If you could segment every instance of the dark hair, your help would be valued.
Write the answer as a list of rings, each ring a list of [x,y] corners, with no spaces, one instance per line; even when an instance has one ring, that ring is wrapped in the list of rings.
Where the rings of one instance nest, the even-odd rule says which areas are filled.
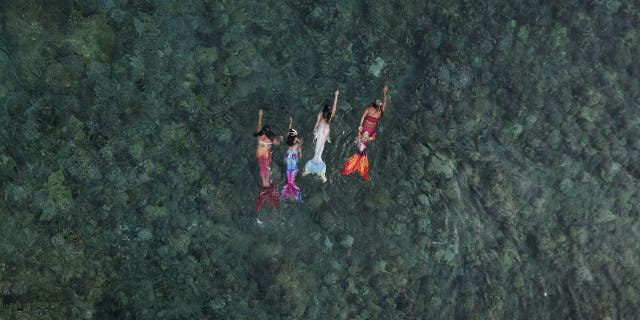
[[[328,122],[332,116],[332,112],[331,107],[327,104],[325,104],[322,111],[322,117]]]
[[[268,125],[266,125],[262,127],[261,131],[254,133],[254,137],[265,135],[271,140],[272,140],[275,138],[275,134],[273,133]]]
[[[292,146],[293,146],[297,143],[296,140],[296,139],[298,136],[296,132],[294,130],[290,129],[288,133],[287,140],[287,145]]]
[[[375,108],[373,109],[380,110],[382,112],[383,112],[382,109],[382,105],[378,105],[375,100],[368,106]]]

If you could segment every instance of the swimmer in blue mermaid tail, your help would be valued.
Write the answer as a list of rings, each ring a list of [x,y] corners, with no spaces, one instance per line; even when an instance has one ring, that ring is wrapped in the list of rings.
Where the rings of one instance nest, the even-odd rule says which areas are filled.
[[[311,174],[315,174],[319,176],[323,183],[327,180],[325,175],[326,171],[326,164],[321,159],[325,143],[328,139],[330,131],[330,127],[329,124],[336,111],[339,92],[337,89],[334,96],[333,106],[331,109],[328,104],[324,106],[323,110],[318,114],[314,129],[315,150],[314,157],[305,164],[303,175]]]
[[[299,187],[295,183],[295,178],[298,171],[298,162],[302,155],[301,146],[302,142],[299,137],[296,130],[292,128],[292,119],[290,116],[289,121],[289,127],[287,141],[288,148],[285,157],[285,164],[287,184],[283,188],[281,194],[282,199],[295,199],[301,203],[303,202],[301,193]]]

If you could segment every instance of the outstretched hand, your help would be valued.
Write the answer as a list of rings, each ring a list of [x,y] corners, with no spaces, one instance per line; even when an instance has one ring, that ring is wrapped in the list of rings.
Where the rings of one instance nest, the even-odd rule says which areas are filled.
[[[263,115],[263,110],[261,109],[259,109],[258,115],[261,116]]]
[[[386,94],[387,94],[388,90],[388,86],[386,84],[383,88],[383,93]]]
[[[335,96],[338,96],[339,94],[339,90],[336,90],[335,92]]]

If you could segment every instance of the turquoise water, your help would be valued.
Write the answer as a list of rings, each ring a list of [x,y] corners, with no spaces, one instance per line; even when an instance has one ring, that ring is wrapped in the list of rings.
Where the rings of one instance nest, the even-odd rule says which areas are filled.
[[[638,190],[640,135],[638,4],[615,1],[589,2],[437,1],[385,2],[241,1],[2,1],[0,9],[0,319],[635,319],[640,311],[640,194]],[[323,157],[327,165],[327,184],[310,177],[297,177],[306,203],[281,202],[278,210],[254,211],[259,182],[253,134],[259,108],[265,109],[264,122],[283,135],[290,115],[303,139],[303,163],[313,156],[312,130],[316,115],[338,89],[341,96]],[[389,86],[389,106],[378,126],[378,137],[369,147],[371,182],[339,175],[343,162],[356,150],[353,141],[363,107],[381,95],[384,84]],[[274,147],[272,179],[279,189],[284,182],[284,146]]]

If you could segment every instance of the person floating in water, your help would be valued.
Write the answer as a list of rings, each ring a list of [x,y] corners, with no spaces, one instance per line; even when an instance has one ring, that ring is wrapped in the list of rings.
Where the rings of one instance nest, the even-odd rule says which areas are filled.
[[[278,205],[279,196],[275,187],[271,184],[270,175],[271,170],[270,167],[271,155],[272,153],[271,148],[272,144],[279,145],[283,139],[282,136],[278,137],[277,138],[268,125],[262,126],[263,109],[260,109],[258,115],[258,123],[254,136],[257,137],[257,143],[256,156],[259,168],[261,180],[261,185],[258,197],[256,201],[256,209],[258,212],[265,203],[277,209]]]
[[[375,140],[376,124],[386,109],[388,87],[385,85],[383,89],[383,101],[377,99],[371,104],[365,107],[365,109],[362,115],[358,129],[358,136],[356,141],[357,151],[345,163],[341,172],[342,175],[347,175],[357,170],[361,177],[365,180],[369,181],[368,171],[369,167],[368,160],[366,153],[368,142]]]
[[[281,195],[282,199],[289,199],[287,198],[297,199],[301,203],[303,202],[301,193],[299,187],[295,183],[295,178],[298,171],[298,166],[297,164],[302,155],[301,145],[302,143],[298,135],[296,130],[292,128],[292,119],[290,116],[289,121],[289,127],[287,141],[288,148],[285,157],[286,176],[287,184],[282,189]]]
[[[314,157],[305,164],[303,175],[304,176],[308,174],[316,174],[319,176],[323,183],[327,180],[325,175],[326,171],[326,165],[321,158],[325,143],[329,137],[330,129],[329,124],[336,111],[339,92],[337,89],[334,96],[333,107],[329,107],[326,103],[323,109],[318,115],[314,128],[315,150]]]

